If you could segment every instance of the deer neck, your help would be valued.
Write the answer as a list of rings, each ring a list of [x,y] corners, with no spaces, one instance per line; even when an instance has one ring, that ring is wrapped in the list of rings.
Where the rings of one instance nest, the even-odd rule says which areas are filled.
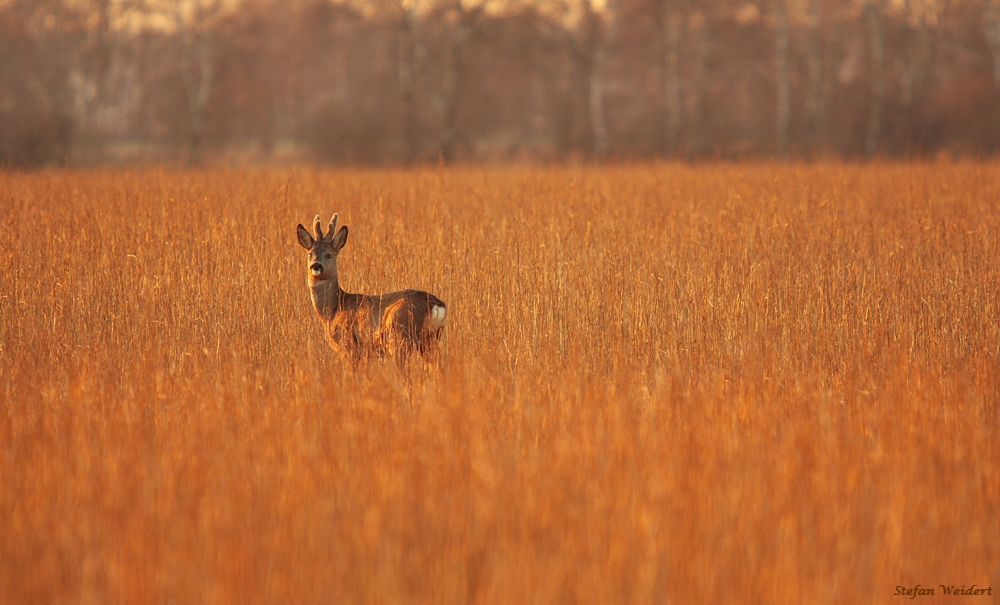
[[[327,322],[331,321],[339,310],[341,297],[344,292],[340,289],[338,279],[335,277],[331,279],[321,280],[310,280],[310,287],[312,300],[315,308],[320,318]]]

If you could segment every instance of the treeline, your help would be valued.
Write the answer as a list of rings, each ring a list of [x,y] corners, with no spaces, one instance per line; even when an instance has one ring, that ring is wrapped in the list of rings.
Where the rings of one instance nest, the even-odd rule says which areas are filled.
[[[985,156],[1000,150],[1000,7],[995,0],[772,0],[762,3],[683,0],[396,1],[246,0],[237,3],[206,0],[8,0],[0,5],[0,162],[14,166],[125,161],[234,162],[318,160],[357,163],[445,161],[768,156],[811,157],[922,156],[943,151]]]

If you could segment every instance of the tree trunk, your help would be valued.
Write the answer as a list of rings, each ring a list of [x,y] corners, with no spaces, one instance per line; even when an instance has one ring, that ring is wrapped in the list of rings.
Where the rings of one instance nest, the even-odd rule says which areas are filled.
[[[870,39],[870,95],[868,128],[865,144],[865,153],[868,158],[874,157],[878,151],[881,132],[884,89],[884,42],[881,18],[878,7],[875,0],[868,0],[865,9],[868,23]]]
[[[398,80],[400,95],[403,129],[403,139],[404,143],[403,158],[406,165],[412,165],[416,157],[416,150],[417,140],[415,106],[414,83],[415,62],[414,43],[414,22],[416,18],[412,8],[402,7],[399,36],[399,63]]]
[[[920,86],[926,67],[931,55],[931,43],[927,24],[922,17],[916,26],[916,33],[915,51],[908,57],[903,66],[901,77],[901,101],[908,110],[913,103],[917,92]]]
[[[295,40],[296,36],[304,32],[304,21],[301,7],[297,7],[294,19],[294,25],[291,29],[292,35],[281,40],[280,44],[289,50],[289,59],[290,63],[287,78],[283,83],[285,102],[288,106],[285,111],[286,119],[283,131],[276,132],[276,138],[290,138],[297,141],[304,139],[304,102],[305,60],[302,45]]]
[[[577,102],[579,91],[585,88],[585,84],[581,84],[583,69],[580,65],[581,61],[572,47],[571,48],[567,69],[566,89],[564,94],[559,95],[554,112],[554,130],[556,149],[562,159],[569,159],[576,150],[576,126],[578,119],[578,113]]]
[[[665,127],[662,152],[665,157],[670,157],[676,152],[679,141],[682,112],[679,64],[680,15],[676,6],[676,0],[662,0],[662,14],[664,29],[664,90],[666,114]]]
[[[588,90],[588,109],[591,134],[591,152],[594,157],[601,159],[606,157],[608,149],[608,135],[604,105],[607,53],[612,31],[614,17],[610,1],[606,7],[607,16],[603,16],[592,7],[589,0],[583,0],[586,7],[586,24],[585,43],[588,47],[586,53],[590,58],[589,64],[590,68]]]
[[[442,127],[440,139],[440,157],[446,162],[451,162],[455,159],[457,109],[460,91],[460,80],[463,67],[465,45],[472,34],[474,21],[482,9],[482,4],[471,10],[464,9],[457,1],[454,10],[458,12],[458,18],[450,42],[449,52],[445,65],[442,83]]]
[[[606,158],[608,147],[608,137],[604,111],[604,94],[606,55],[606,51],[602,44],[595,50],[590,77],[589,94],[589,112],[590,116],[593,146],[593,155],[600,159]]]
[[[993,67],[994,98],[1000,103],[1000,0],[984,0],[984,7],[983,26],[992,51]],[[997,117],[996,130],[997,136],[1000,136],[1000,108],[993,109]]]
[[[187,95],[191,119],[188,143],[188,163],[198,165],[201,161],[201,149],[204,131],[204,112],[209,100],[214,82],[214,65],[211,35],[207,30],[197,33],[193,31],[195,24],[182,25],[181,36],[181,52],[180,71]]]
[[[816,148],[822,139],[825,108],[821,100],[823,69],[821,35],[821,0],[810,0],[808,22],[807,61],[807,74],[805,107],[806,121],[809,131],[810,147]]]
[[[903,122],[902,139],[906,145],[917,141],[915,124],[916,120],[917,100],[921,97],[924,85],[926,69],[932,55],[932,42],[926,17],[921,16],[915,26],[915,37],[914,50],[904,59],[900,81],[900,93],[902,108],[901,115]]]
[[[108,103],[111,91],[111,64],[112,34],[109,27],[110,11],[109,0],[92,0],[85,5],[89,19],[79,24],[85,29],[86,33],[77,52],[70,54],[74,59],[69,78],[76,135],[71,145],[76,145],[82,140],[86,143],[93,143],[95,139],[100,140],[108,135],[107,119],[101,120],[102,107]]]
[[[788,27],[786,0],[775,0],[776,15],[775,46],[776,102],[776,118],[775,122],[777,147],[780,155],[787,155],[789,142],[790,106],[790,84]]]
[[[453,161],[455,150],[455,128],[458,82],[458,70],[457,63],[459,55],[458,46],[453,41],[442,78],[442,90],[441,94],[442,106],[442,124],[439,145],[440,158],[447,163]]]
[[[993,59],[993,81],[995,90],[1000,94],[1000,0],[984,0],[984,30],[992,51]]]
[[[108,76],[110,69],[111,43],[111,31],[109,25],[111,7],[109,0],[97,0],[92,8],[92,14],[97,18],[92,38],[92,44],[91,48],[92,58],[90,69],[95,85],[95,93],[94,104],[98,105],[105,101],[107,96]]]
[[[704,136],[704,109],[706,81],[706,65],[710,50],[710,42],[705,21],[703,21],[699,23],[693,23],[689,29],[694,47],[695,59],[693,70],[692,89],[689,102],[691,107],[689,125],[687,136],[689,155],[696,156],[701,154],[705,145]]]

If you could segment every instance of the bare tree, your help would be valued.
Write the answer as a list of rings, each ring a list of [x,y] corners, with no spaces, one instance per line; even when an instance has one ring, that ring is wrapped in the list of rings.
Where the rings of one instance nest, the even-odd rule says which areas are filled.
[[[80,51],[78,14],[72,14],[60,0],[10,0],[0,4],[0,164],[29,166],[66,159],[74,131],[73,106],[73,92],[69,83],[73,56]]]
[[[73,66],[70,78],[73,91],[75,109],[80,123],[84,127],[92,123],[94,110],[105,100],[105,90],[110,61],[111,45],[111,31],[109,25],[112,8],[109,0],[92,0],[79,6],[79,22],[83,24],[83,35],[80,51],[74,58],[77,64]]]
[[[809,0],[806,19],[807,27],[806,56],[807,66],[805,112],[810,142],[814,145],[823,135],[826,110],[822,86],[824,77],[822,47],[822,5],[821,0]]]
[[[926,83],[928,68],[934,52],[935,37],[931,35],[931,29],[937,22],[941,5],[933,0],[908,0],[903,8],[912,39],[907,48],[897,50],[901,53],[899,75],[901,114],[904,121],[902,135],[905,140],[910,140],[914,137],[916,104],[921,97]]]
[[[989,43],[992,54],[994,97],[1000,100],[1000,0],[984,0],[983,15],[983,28]],[[996,111],[998,123],[997,125],[999,131],[1000,129],[1000,111]]]
[[[904,58],[900,76],[901,102],[908,110],[913,103],[916,92],[923,80],[932,52],[932,39],[930,35],[930,21],[936,21],[936,14],[932,12],[934,7],[928,2],[916,2],[910,1],[907,6],[910,25],[914,33],[913,50]]]
[[[1000,0],[984,0],[983,13],[983,28],[990,45],[993,57],[993,80],[996,90],[1000,93]]]
[[[399,86],[403,128],[404,163],[411,166],[416,157],[418,140],[415,95],[415,78],[417,53],[416,49],[419,20],[415,0],[400,0],[399,31],[398,37],[399,61],[398,82]]]
[[[598,33],[592,63],[589,104],[591,127],[593,134],[593,155],[598,158],[606,158],[609,147],[609,137],[604,105],[607,76],[607,60],[617,27],[617,9],[616,0],[607,0],[603,11],[596,11],[591,2],[585,2],[589,8],[588,18],[597,19],[593,26]]]
[[[666,117],[662,152],[664,156],[669,156],[675,153],[679,144],[680,130],[683,110],[681,97],[680,62],[680,34],[682,19],[678,0],[661,0],[660,4],[664,38],[663,76]]]
[[[558,146],[565,155],[583,151],[586,155],[602,157],[607,153],[608,143],[606,120],[604,113],[605,72],[610,34],[609,29],[613,27],[613,6],[596,6],[595,0],[554,0],[547,3],[547,11],[561,27],[568,60],[566,65],[567,83],[566,97],[557,129]],[[583,109],[582,119],[577,114],[578,108]]]
[[[601,158],[620,146],[625,154],[700,155],[710,145],[743,152],[759,148],[760,135],[781,155],[827,147],[851,154],[906,153],[914,144],[995,150],[1000,82],[1000,0],[791,0],[752,3],[737,0],[309,0],[0,0],[0,162],[43,163],[60,158],[93,159],[115,140],[160,158],[165,144],[173,143],[192,164],[205,157],[210,135],[256,152],[306,154],[334,161],[382,161],[395,157],[411,163],[435,145],[451,161],[475,138],[476,152],[511,157],[525,153]],[[611,83],[630,83],[628,103],[611,105]],[[774,123],[761,134],[759,118],[747,128],[730,128],[774,111]],[[663,76],[651,91],[642,88],[652,72]],[[740,77],[739,89],[719,80]],[[766,8],[767,18],[761,25],[759,8]],[[798,93],[804,102],[800,127]],[[980,87],[992,77],[993,90]]]
[[[775,16],[775,57],[776,103],[775,133],[779,155],[787,155],[789,146],[790,102],[789,34],[789,30],[786,0],[775,0],[774,4]]]
[[[270,16],[271,27],[267,33],[270,58],[267,71],[267,80],[273,105],[274,121],[269,148],[279,140],[297,140],[303,137],[304,105],[304,68],[310,42],[307,38],[308,5],[304,2],[279,3],[268,0],[255,0],[255,10],[262,15],[278,12],[277,16]]]
[[[214,31],[223,10],[222,0],[193,0],[189,2],[175,1],[173,13],[176,26],[178,46],[177,64],[187,98],[190,115],[190,126],[188,140],[187,159],[190,164],[199,164],[202,159],[202,145],[205,127],[205,111],[211,96],[216,77],[213,39]]]
[[[707,72],[707,65],[711,47],[711,39],[709,34],[707,18],[703,12],[697,11],[689,15],[689,44],[692,48],[694,56],[690,89],[687,102],[689,110],[689,123],[687,137],[687,148],[690,155],[696,156],[702,153],[705,138],[704,109],[708,81]]]
[[[881,134],[884,97],[884,39],[882,17],[876,0],[866,0],[864,10],[868,28],[869,39],[870,79],[870,90],[868,124],[865,141],[865,155],[872,158],[878,151]]]
[[[465,66],[466,46],[473,40],[479,20],[487,8],[489,0],[479,0],[467,5],[461,0],[453,0],[439,13],[450,26],[450,32],[444,64],[440,93],[438,100],[442,121],[439,144],[442,159],[447,162],[453,161],[455,157],[457,138],[457,112],[462,89]]]
[[[578,24],[569,24],[563,23],[569,19],[569,5],[561,6],[565,13],[556,15],[554,19],[564,27],[561,31],[567,51],[567,61],[565,65],[565,89],[556,118],[556,147],[562,155],[569,156],[591,145],[592,140],[585,144],[581,142],[580,131],[590,128],[589,107],[592,61],[592,46],[591,38],[593,34],[588,27],[582,27]],[[582,109],[583,119],[579,118]]]

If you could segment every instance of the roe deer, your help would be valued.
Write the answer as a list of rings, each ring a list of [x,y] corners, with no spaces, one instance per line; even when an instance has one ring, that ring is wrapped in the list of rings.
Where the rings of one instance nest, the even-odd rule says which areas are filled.
[[[424,353],[442,334],[446,316],[446,306],[439,298],[427,292],[409,289],[381,295],[368,295],[347,293],[341,288],[338,279],[337,257],[347,240],[348,230],[345,225],[335,234],[338,216],[334,214],[330,221],[327,234],[323,235],[319,214],[314,219],[315,239],[301,223],[297,227],[298,243],[308,251],[308,281],[314,306],[324,326],[331,345],[344,359],[355,363],[374,354],[381,357],[389,354],[403,360],[414,350]]]

